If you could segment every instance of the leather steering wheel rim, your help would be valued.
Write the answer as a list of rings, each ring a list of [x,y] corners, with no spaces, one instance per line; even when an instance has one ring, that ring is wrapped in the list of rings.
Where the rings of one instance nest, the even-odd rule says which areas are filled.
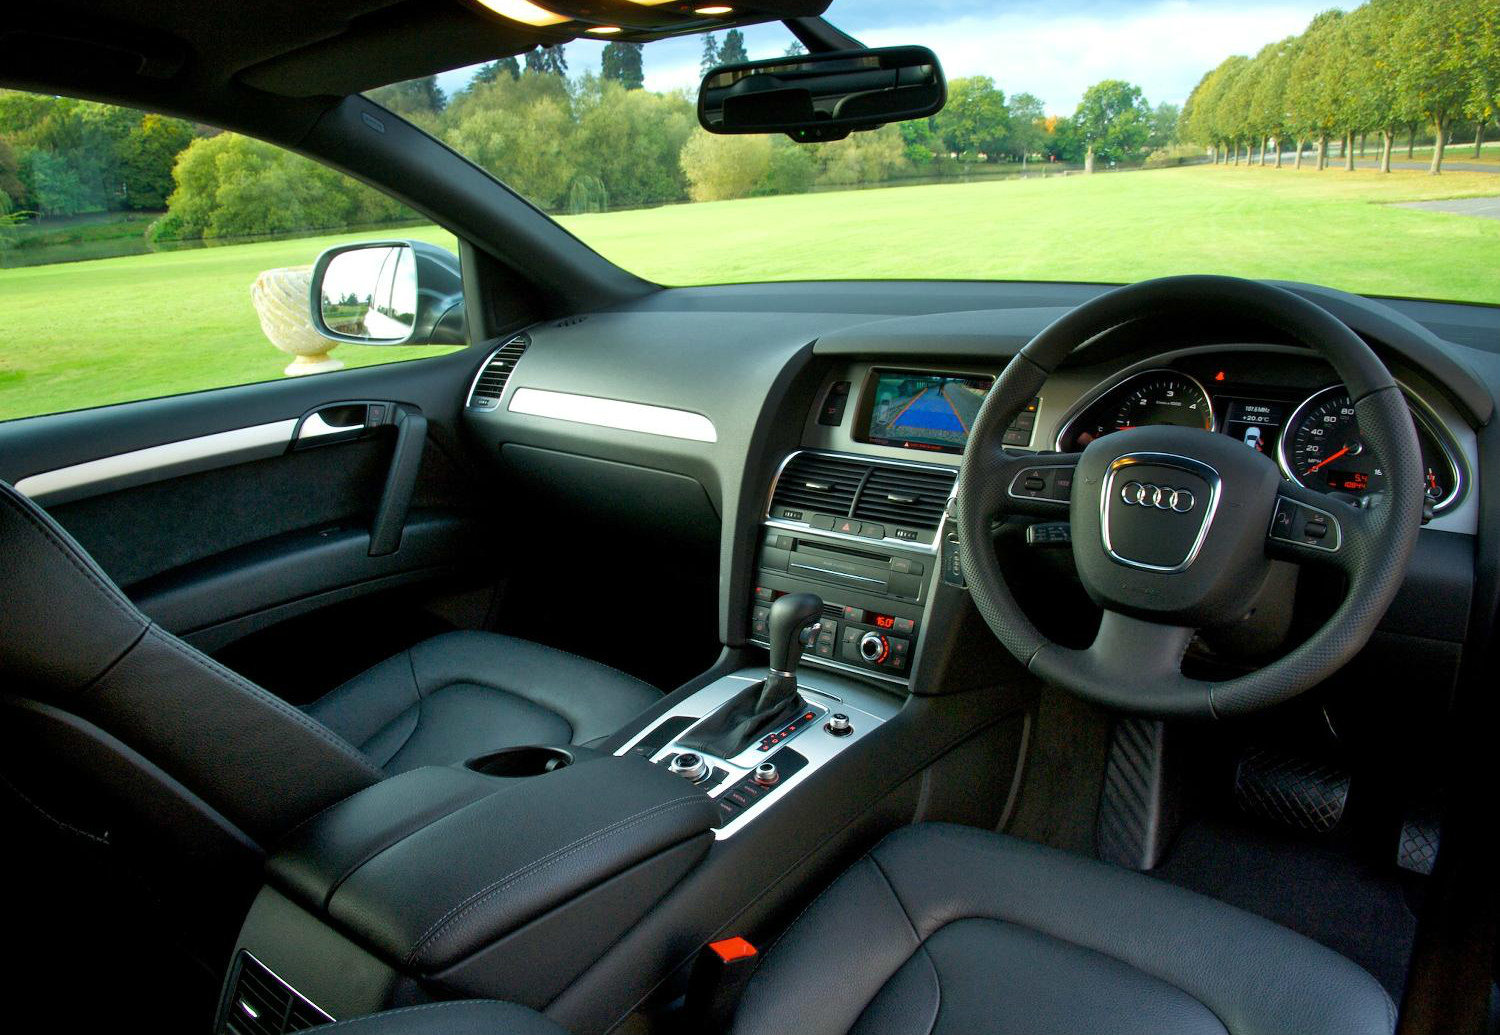
[[[1339,669],[1365,645],[1403,581],[1422,520],[1421,452],[1406,400],[1389,371],[1361,338],[1326,310],[1290,291],[1263,283],[1218,276],[1184,276],[1147,281],[1113,290],[1075,308],[1042,331],[1011,360],[990,391],[970,431],[957,490],[957,525],[964,576],[981,616],[1007,650],[1039,678],[1107,707],[1148,715],[1221,717],[1257,711],[1303,693]],[[1256,564],[1243,549],[1259,519],[1265,558],[1335,566],[1347,576],[1347,595],[1329,619],[1304,642],[1255,671],[1226,681],[1202,681],[1181,674],[1181,660],[1197,629],[1189,623],[1156,620],[1152,612],[1106,606],[1098,638],[1084,651],[1063,647],[1044,636],[1027,617],[1007,584],[993,546],[992,523],[1008,514],[1064,516],[1055,502],[1020,500],[1012,488],[1025,471],[1044,465],[1077,466],[1067,513],[1076,529],[1109,521],[1111,484],[1086,475],[1102,462],[1128,463],[1132,443],[1158,442],[1169,429],[1172,444],[1208,448],[1223,460],[1241,462],[1204,437],[1214,433],[1180,428],[1123,430],[1095,440],[1082,454],[1009,454],[1002,445],[1003,433],[1058,365],[1079,346],[1110,329],[1151,314],[1223,319],[1226,313],[1277,328],[1325,357],[1349,391],[1361,439],[1383,463],[1384,484],[1355,506],[1274,475],[1274,499],[1264,501],[1266,474],[1235,497],[1225,478],[1226,506],[1202,519],[1202,535],[1238,536],[1246,564]],[[1320,510],[1334,523],[1337,547],[1272,538],[1273,526],[1288,505],[1297,516]],[[1149,607],[1154,586],[1172,593],[1174,573],[1121,572],[1119,577],[1141,579],[1141,607]],[[1074,549],[1084,576],[1083,558],[1098,546],[1075,532]],[[1230,578],[1205,569],[1198,581]],[[1240,451],[1246,447],[1217,435]]]

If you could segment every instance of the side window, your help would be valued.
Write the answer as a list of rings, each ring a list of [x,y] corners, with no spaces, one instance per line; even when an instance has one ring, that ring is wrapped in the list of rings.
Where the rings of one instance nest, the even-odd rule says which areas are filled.
[[[68,98],[0,90],[0,307],[6,327],[0,342],[0,420],[421,358],[453,351],[451,346],[368,345],[330,340],[313,329],[308,303],[312,263],[329,246],[362,240],[413,239],[457,253],[455,238],[379,192],[320,164],[262,141],[164,116]]]

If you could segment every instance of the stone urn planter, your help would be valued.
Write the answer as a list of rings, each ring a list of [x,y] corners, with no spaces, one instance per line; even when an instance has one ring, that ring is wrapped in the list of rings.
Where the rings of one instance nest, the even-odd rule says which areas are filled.
[[[345,363],[328,355],[338,343],[322,336],[313,328],[309,313],[312,266],[267,269],[257,277],[251,289],[251,297],[265,335],[276,348],[294,357],[283,371],[288,377],[326,372],[341,369]]]

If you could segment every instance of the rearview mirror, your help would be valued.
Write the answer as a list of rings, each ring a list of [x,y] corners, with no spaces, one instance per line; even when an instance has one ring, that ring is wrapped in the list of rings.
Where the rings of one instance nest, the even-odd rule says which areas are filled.
[[[698,110],[700,124],[709,132],[719,134],[784,133],[799,142],[837,140],[853,131],[874,128],[886,123],[918,119],[938,113],[946,102],[946,82],[936,55],[926,47],[904,46],[809,54],[716,67],[706,75],[700,88]]]
[[[336,341],[372,345],[431,344],[467,344],[459,258],[439,246],[417,241],[379,241],[337,246],[322,253],[314,264],[309,301],[313,325],[321,334]]]

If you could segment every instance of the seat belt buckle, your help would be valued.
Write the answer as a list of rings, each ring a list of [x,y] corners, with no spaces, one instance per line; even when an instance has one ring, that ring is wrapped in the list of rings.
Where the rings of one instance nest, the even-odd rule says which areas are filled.
[[[712,942],[700,949],[690,974],[684,1007],[685,1014],[698,1030],[708,1032],[727,1031],[747,983],[759,963],[758,950],[745,938],[736,936]]]

